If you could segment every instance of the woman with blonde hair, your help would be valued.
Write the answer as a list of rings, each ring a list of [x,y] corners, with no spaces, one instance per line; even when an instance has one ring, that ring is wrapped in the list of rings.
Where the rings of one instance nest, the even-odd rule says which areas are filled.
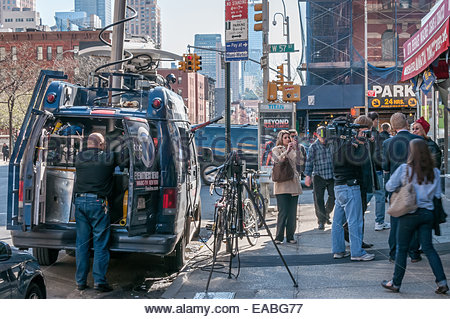
[[[292,169],[293,173],[293,178],[282,182],[274,182],[274,194],[276,195],[278,210],[277,228],[275,240],[275,244],[283,244],[285,232],[287,243],[295,244],[297,242],[294,238],[296,227],[296,220],[298,197],[302,192],[299,173],[297,172],[296,167],[302,163],[303,156],[299,148],[295,148],[295,141],[291,141],[290,133],[286,130],[283,130],[278,133],[276,145],[272,150],[272,154],[274,163],[278,163],[287,161]]]
[[[418,207],[416,211],[398,217],[397,242],[397,247],[395,261],[395,268],[392,280],[385,280],[380,284],[385,288],[394,292],[399,292],[402,281],[405,274],[406,268],[407,255],[411,240],[415,232],[418,232],[419,241],[432,269],[437,285],[436,294],[444,294],[449,290],[446,278],[440,258],[433,246],[432,241],[432,231],[434,220],[433,210],[435,209],[433,201],[434,197],[441,199],[440,171],[433,166],[433,160],[426,142],[422,139],[415,139],[409,142],[410,152],[408,158],[407,163],[401,165],[395,171],[386,185],[386,190],[390,192],[394,192],[407,180],[413,184],[416,195],[416,203]]]

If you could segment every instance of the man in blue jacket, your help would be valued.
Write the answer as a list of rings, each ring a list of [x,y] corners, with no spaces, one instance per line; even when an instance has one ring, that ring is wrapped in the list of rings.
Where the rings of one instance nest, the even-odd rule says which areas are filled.
[[[392,175],[394,172],[401,164],[406,163],[409,151],[409,142],[414,139],[422,137],[413,134],[408,131],[409,124],[406,117],[402,112],[397,112],[391,116],[390,122],[392,127],[397,133],[394,137],[388,139],[383,142],[383,161],[382,165],[384,171],[389,173]],[[398,228],[398,218],[392,217],[391,215],[391,227],[389,237],[390,256],[389,261],[395,261],[396,243],[396,236]],[[419,242],[417,236],[414,236],[410,244],[410,249],[409,253],[412,262],[417,262],[421,260],[419,249]]]

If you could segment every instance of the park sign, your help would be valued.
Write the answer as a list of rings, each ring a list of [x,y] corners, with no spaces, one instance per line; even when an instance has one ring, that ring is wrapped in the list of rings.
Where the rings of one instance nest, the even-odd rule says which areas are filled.
[[[248,60],[248,0],[225,0],[225,62]]]
[[[377,109],[382,108],[401,108],[410,107],[414,108],[417,107],[417,99],[411,85],[405,84],[398,84],[394,85],[374,85],[372,89],[373,93],[373,97],[369,97],[369,107]]]
[[[269,53],[284,53],[295,52],[294,45],[293,43],[289,44],[270,44],[269,47]]]

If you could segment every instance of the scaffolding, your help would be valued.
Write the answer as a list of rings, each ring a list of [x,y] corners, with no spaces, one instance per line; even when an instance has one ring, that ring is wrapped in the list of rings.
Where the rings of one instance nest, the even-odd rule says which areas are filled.
[[[306,71],[306,85],[331,85],[364,84],[364,0],[321,0],[299,0],[299,2],[306,2],[306,45],[304,58],[298,71]],[[367,0],[368,18],[368,45],[369,85],[397,83],[400,79],[402,66],[403,54],[402,46],[405,34],[411,34],[417,30],[417,25],[422,17],[429,11],[435,1],[417,0]],[[380,35],[380,26],[387,26],[386,30]]]

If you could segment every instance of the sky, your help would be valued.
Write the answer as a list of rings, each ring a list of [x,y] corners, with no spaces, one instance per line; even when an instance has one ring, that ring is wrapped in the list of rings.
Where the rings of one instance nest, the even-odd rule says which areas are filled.
[[[217,33],[222,34],[222,41],[224,41],[225,0],[158,0],[158,4],[161,9],[162,33],[162,49],[178,54],[182,54],[187,52],[187,44],[194,45],[194,35],[198,33]],[[54,12],[59,11],[70,11],[74,10],[74,0],[36,0],[37,9],[40,13],[43,23],[51,26],[55,24],[54,18]],[[301,45],[298,4],[298,0],[284,0],[286,5],[286,11],[290,21],[290,35],[291,43],[295,43],[295,49],[300,49]],[[282,34],[283,31],[281,22],[282,18],[279,15],[276,17],[277,25],[270,24],[269,42],[272,44],[279,43],[286,43],[286,38]],[[283,9],[282,0],[270,0],[270,21],[272,21],[275,13],[279,12],[283,13]],[[270,66],[276,69],[276,65],[283,63],[286,58],[286,54],[270,54]],[[294,70],[300,61],[300,53],[293,53],[291,56],[291,71],[293,75],[297,73]],[[302,14],[304,17],[304,9]],[[270,77],[274,77],[273,73]]]

